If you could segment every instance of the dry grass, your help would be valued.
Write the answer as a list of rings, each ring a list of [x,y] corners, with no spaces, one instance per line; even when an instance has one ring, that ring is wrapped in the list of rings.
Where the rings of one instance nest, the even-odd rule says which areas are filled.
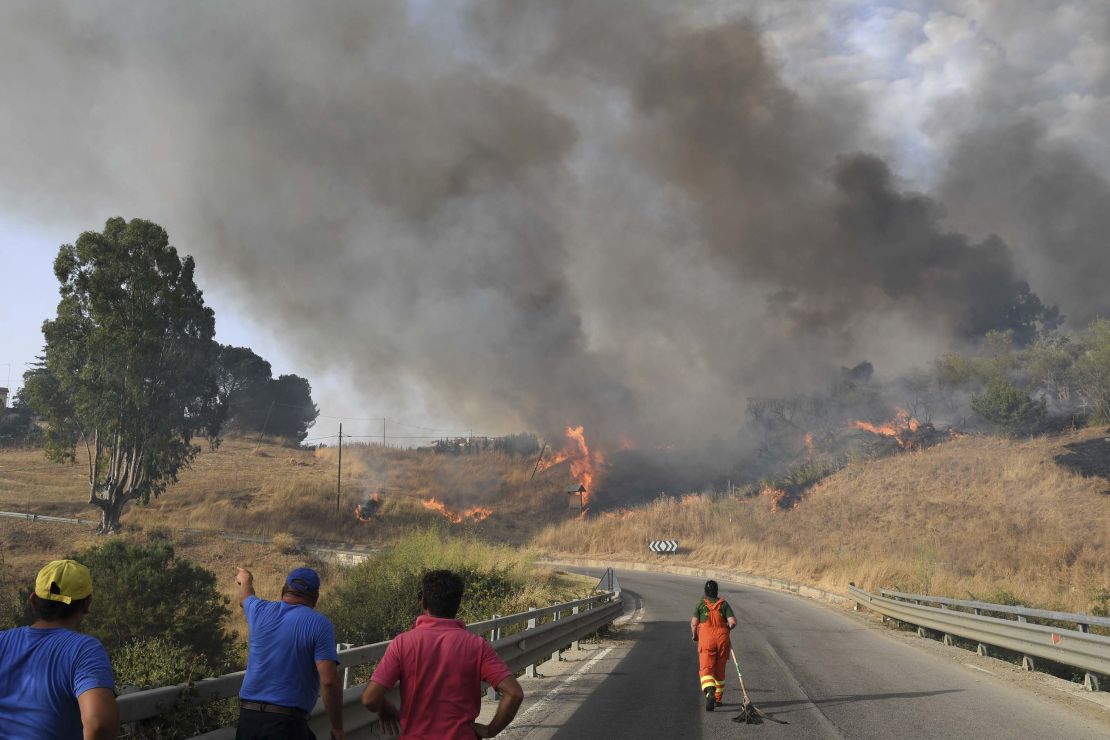
[[[421,501],[433,497],[455,510],[483,504],[496,510],[485,522],[465,521],[456,527],[496,541],[525,542],[541,525],[563,513],[566,470],[554,469],[530,478],[534,461],[495,453],[455,456],[359,445],[344,448],[342,494],[338,515],[336,511],[337,450],[329,447],[314,451],[288,448],[266,441],[256,448],[255,440],[229,437],[215,450],[205,449],[167,492],[146,506],[131,506],[122,517],[123,526],[223,530],[268,536],[285,532],[299,539],[381,543],[412,529],[447,522],[440,515],[424,508]],[[48,463],[40,450],[0,451],[0,509],[96,519],[99,513],[87,504],[88,492],[81,460],[76,466]],[[360,524],[351,513],[366,494],[379,489],[386,491],[381,520]]]
[[[852,465],[824,481],[793,511],[772,513],[767,498],[713,501],[699,497],[662,501],[625,516],[603,515],[585,522],[566,522],[543,531],[535,543],[549,553],[648,559],[647,542],[653,539],[677,539],[685,552],[674,560],[723,566],[799,580],[840,592],[850,580],[866,587],[884,586],[958,597],[993,597],[1003,590],[1027,603],[1075,611],[1090,609],[1100,589],[1110,588],[1110,498],[1104,478],[1082,476],[1054,462],[1072,444],[1089,445],[1099,434],[1090,430],[1063,436],[1016,441],[990,437],[966,437],[917,453]]]

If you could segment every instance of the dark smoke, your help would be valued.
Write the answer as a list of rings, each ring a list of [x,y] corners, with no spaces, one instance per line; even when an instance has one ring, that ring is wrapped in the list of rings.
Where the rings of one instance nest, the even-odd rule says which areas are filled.
[[[788,85],[756,22],[638,2],[510,2],[452,6],[397,2],[125,4],[8,3],[0,12],[1,137],[0,192],[11,213],[96,228],[110,215],[150,217],[167,227],[179,249],[196,255],[203,276],[241,294],[243,306],[287,341],[307,373],[342,371],[370,410],[414,396],[439,418],[450,417],[495,430],[534,429],[547,435],[581,422],[595,438],[730,446],[745,421],[745,399],[816,387],[836,368],[868,357],[890,372],[906,369],[995,328],[1027,331],[1051,315],[1034,290],[1077,317],[1104,310],[1106,300],[1080,294],[1109,271],[1099,260],[1101,177],[1059,149],[1037,145],[1020,164],[1029,175],[1015,202],[988,209],[994,194],[971,177],[964,152],[942,191],[961,203],[949,218],[940,204],[902,183],[869,132],[870,102],[861,91],[837,88],[804,95]],[[1071,181],[1085,196],[1074,219],[1045,220],[1037,202],[1053,193],[1033,172]],[[966,145],[995,182],[1007,179],[1007,159],[970,140]],[[1069,265],[1050,264],[1046,240],[1059,247]]]

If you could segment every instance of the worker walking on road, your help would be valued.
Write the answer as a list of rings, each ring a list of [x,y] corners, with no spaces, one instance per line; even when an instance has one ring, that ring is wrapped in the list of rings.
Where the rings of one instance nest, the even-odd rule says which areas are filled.
[[[700,686],[705,697],[705,711],[713,711],[723,698],[727,661],[731,652],[730,631],[738,624],[733,611],[727,601],[718,598],[718,584],[713,580],[708,580],[704,587],[704,597],[697,605],[690,623],[693,641],[698,641]]]

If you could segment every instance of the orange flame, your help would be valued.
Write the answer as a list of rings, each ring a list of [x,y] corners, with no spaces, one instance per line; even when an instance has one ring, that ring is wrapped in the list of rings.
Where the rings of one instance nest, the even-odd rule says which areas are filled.
[[[469,518],[476,522],[480,522],[490,517],[495,511],[489,507],[477,506],[471,507],[460,512],[453,511],[444,504],[433,497],[422,501],[423,508],[439,513],[454,524],[458,524],[462,523],[464,519]]]
[[[595,483],[600,483],[601,470],[605,462],[605,456],[599,451],[590,449],[586,441],[583,426],[569,427],[564,431],[569,443],[562,449],[541,463],[540,470],[546,470],[569,460],[572,476],[587,490],[582,496],[582,505],[585,510],[589,505],[589,496],[594,491]]]
[[[771,503],[771,511],[776,513],[796,509],[799,503],[796,499],[792,504],[783,503],[789,494],[783,488],[775,488],[766,488],[761,491],[761,495],[770,499]]]
[[[479,506],[475,506],[468,509],[463,512],[463,515],[472,519],[476,522],[480,522],[490,517],[494,512],[493,508]]]
[[[805,446],[808,452],[814,452],[814,443],[812,431],[805,434],[804,442]]]
[[[911,416],[909,412],[899,408],[894,420],[878,425],[860,420],[851,423],[850,427],[866,431],[876,435],[890,437],[894,439],[903,448],[908,448],[913,442],[907,435],[917,432],[920,427],[920,422]]]

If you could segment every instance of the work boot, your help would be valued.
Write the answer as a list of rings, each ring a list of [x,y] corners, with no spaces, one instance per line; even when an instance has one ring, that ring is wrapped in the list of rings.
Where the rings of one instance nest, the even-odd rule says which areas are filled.
[[[706,702],[705,700],[705,710],[709,712],[714,711],[717,702],[716,701],[715,693],[712,688],[705,689]]]

